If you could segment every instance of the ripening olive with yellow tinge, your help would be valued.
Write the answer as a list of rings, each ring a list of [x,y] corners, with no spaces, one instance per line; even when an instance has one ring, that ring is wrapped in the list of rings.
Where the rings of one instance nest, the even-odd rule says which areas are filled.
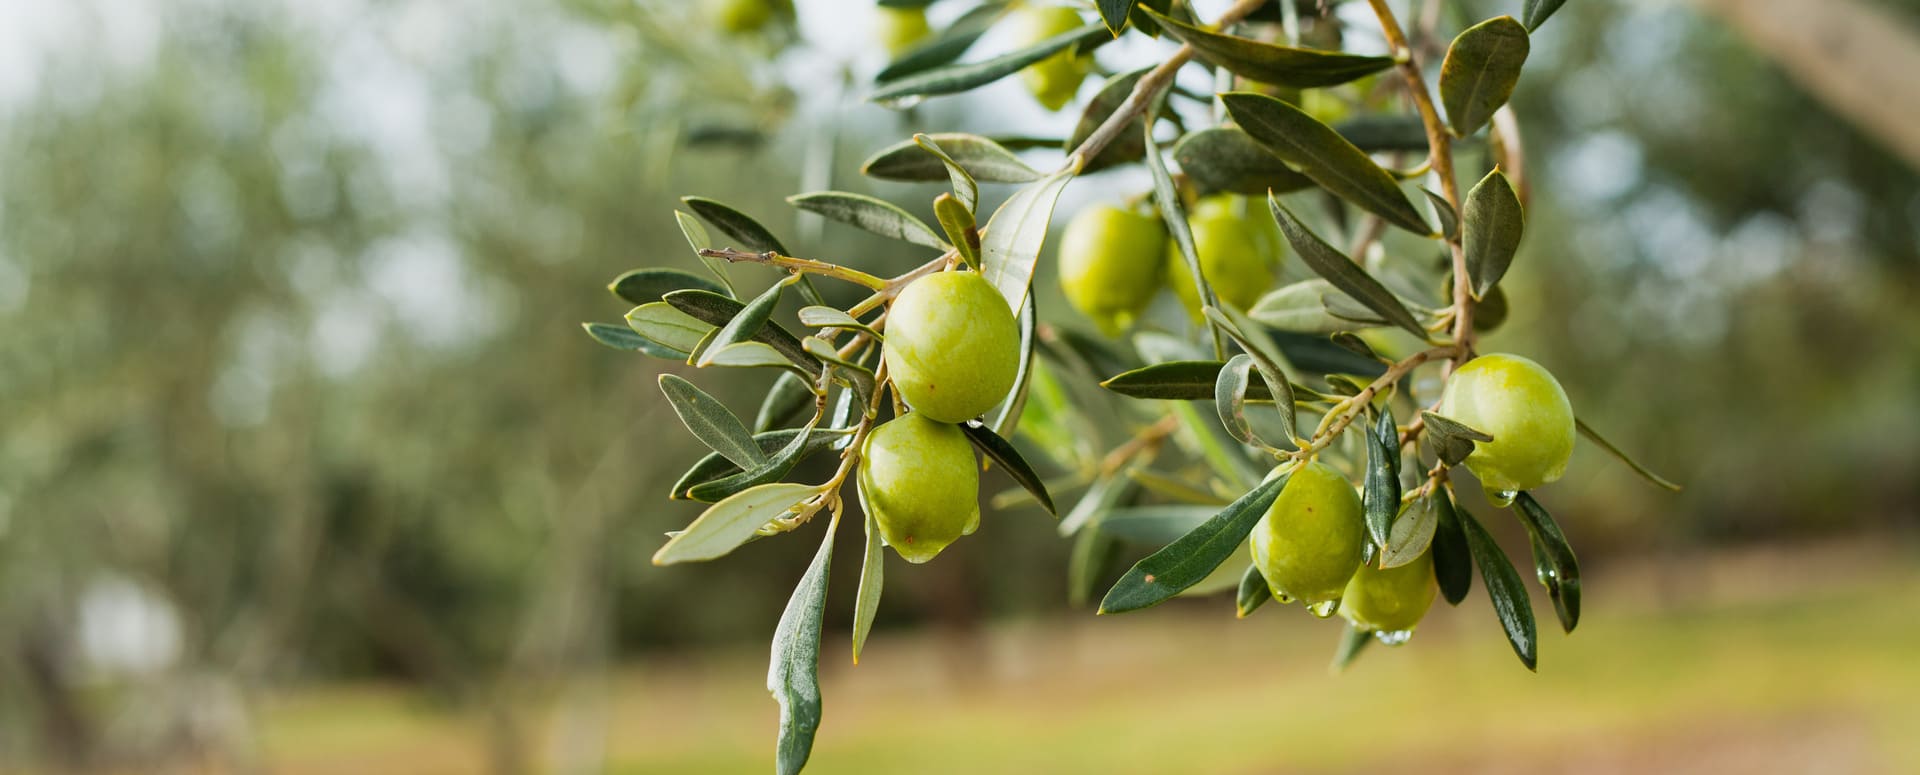
[[[932,33],[924,8],[910,7],[877,6],[876,37],[891,57],[899,57],[930,37]]]
[[[1407,633],[1413,630],[1430,608],[1437,590],[1430,549],[1411,562],[1397,567],[1382,569],[1363,564],[1351,578],[1341,599],[1339,613],[1359,629],[1387,633]]]
[[[1202,273],[1218,299],[1240,310],[1249,309],[1274,286],[1283,252],[1284,241],[1275,222],[1265,207],[1238,196],[1218,196],[1201,200],[1191,211],[1188,220]],[[1176,242],[1167,240],[1168,283],[1195,321],[1201,320],[1201,302],[1189,268]]]
[[[891,304],[884,333],[883,358],[895,391],[917,412],[939,422],[958,423],[973,419],[1002,402],[1015,381],[1019,364],[1019,329],[1006,298],[976,271],[946,271],[926,276],[910,283]]]
[[[1048,57],[1022,70],[1021,77],[1028,90],[1044,108],[1050,111],[1058,111],[1073,99],[1093,67],[1091,54],[1076,54],[1072,47]],[[1080,28],[1085,22],[1074,8],[1061,5],[1047,5],[1027,3],[1017,7],[1009,21],[1012,31],[1013,43],[1016,48],[1028,48],[1048,39]]]
[[[926,563],[959,537],[973,533],[979,523],[978,485],[979,470],[972,446],[958,426],[928,419],[919,413],[908,413],[873,428],[864,444],[857,481],[862,501],[872,512],[882,537],[902,558],[914,563]]]
[[[1353,486],[1341,474],[1317,460],[1295,470],[1270,508],[1255,526],[1250,537],[1250,548],[1254,561],[1276,597],[1296,599],[1311,606],[1338,600],[1363,560],[1367,538],[1361,502]]]
[[[1060,242],[1059,265],[1061,288],[1070,305],[1093,321],[1100,331],[1110,337],[1125,332],[1148,306],[1160,288],[1165,267],[1161,250],[1167,234],[1162,220],[1154,214],[1105,203],[1090,206],[1077,213],[1068,224]]]
[[[1558,381],[1541,364],[1517,355],[1487,353],[1460,366],[1447,380],[1438,413],[1493,436],[1493,441],[1478,443],[1464,463],[1489,491],[1498,493],[1528,490],[1561,478],[1573,450],[1576,425],[1570,402]]]
[[[792,21],[796,13],[791,0],[706,0],[706,13],[716,27],[729,34],[742,35],[760,31],[776,20]]]

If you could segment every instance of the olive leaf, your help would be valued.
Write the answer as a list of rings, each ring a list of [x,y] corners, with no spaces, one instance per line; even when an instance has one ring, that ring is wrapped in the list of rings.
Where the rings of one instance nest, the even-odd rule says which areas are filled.
[[[1074,175],[1069,168],[1031,183],[1014,193],[990,218],[982,242],[981,275],[999,290],[1012,310],[1022,310],[1058,196]],[[1094,25],[1093,30],[1099,31],[1104,29]]]
[[[1349,622],[1345,627],[1330,667],[1336,673],[1343,672],[1374,639],[1370,631],[1361,629]]]
[[[1101,530],[1095,525],[1079,531],[1076,535],[1070,551],[1068,571],[1068,591],[1070,605],[1083,609],[1099,589],[1100,583],[1110,576],[1111,570],[1119,560],[1124,546]]]
[[[1449,240],[1459,238],[1459,216],[1451,205],[1443,196],[1425,188],[1421,188],[1422,193],[1426,195],[1440,225],[1440,231],[1443,237]]]
[[[694,499],[694,491],[697,486],[734,476],[742,472],[743,468],[716,452],[704,456],[682,475],[672,488],[669,497],[673,499]],[[802,460],[815,453],[829,448],[839,441],[848,438],[853,432],[849,429],[815,429],[807,434],[806,441],[797,458]],[[756,446],[770,459],[803,433],[801,429],[779,429],[756,433],[753,437]]]
[[[1147,10],[1146,14],[1168,34],[1191,46],[1200,59],[1251,80],[1296,89],[1323,87],[1346,83],[1393,66],[1393,59],[1385,56],[1365,56],[1277,45],[1210,31]]]
[[[1530,671],[1537,668],[1537,634],[1534,616],[1526,591],[1511,561],[1482,525],[1467,511],[1456,504],[1453,510],[1462,528],[1473,563],[1479,567],[1495,612],[1515,653]]]
[[[792,363],[771,346],[758,341],[743,341],[720,346],[710,346],[702,350],[699,366],[750,368],[770,367],[788,370],[792,373],[803,375],[807,373]]]
[[[1100,383],[1102,387],[1130,398],[1190,401],[1213,400],[1220,372],[1225,365],[1223,361],[1169,361],[1122,372]],[[1273,401],[1273,394],[1265,382],[1249,382],[1246,401]],[[1300,385],[1290,385],[1298,400],[1300,395],[1312,397],[1318,394]]]
[[[951,194],[943,193],[933,201],[936,219],[962,259],[969,268],[978,272],[980,259],[980,240],[972,211],[973,203],[960,200]]]
[[[1098,9],[1107,28],[1114,37],[1118,37],[1127,23],[1128,16],[1134,9],[1138,0],[1098,0]]]
[[[788,282],[784,280],[772,285],[755,298],[723,325],[696,361],[695,366],[712,365],[719,352],[736,343],[746,342],[755,336],[768,321]]]
[[[1286,239],[1307,266],[1336,288],[1390,322],[1425,340],[1429,334],[1399,298],[1357,264],[1311,231],[1274,197],[1269,196],[1270,207]]]
[[[1375,163],[1365,153],[1334,130],[1291,105],[1260,93],[1233,92],[1219,95],[1232,117],[1249,135],[1325,189],[1398,227],[1426,237],[1433,232],[1405,195],[1392,175]]]
[[[1029,47],[974,63],[944,65],[885,82],[868,97],[870,101],[886,104],[904,104],[914,99],[965,92],[1000,79],[1067,49],[1074,48],[1084,52],[1112,39],[1103,23],[1094,23],[1047,39]]]
[[[1439,91],[1453,132],[1464,137],[1476,131],[1490,119],[1494,112],[1507,102],[1517,82],[1530,48],[1528,29],[1510,16],[1501,16],[1470,27],[1454,39],[1443,61],[1439,81]]]
[[[1274,399],[1274,405],[1280,416],[1281,424],[1290,436],[1294,433],[1295,417],[1294,406],[1295,400],[1287,374],[1280,364],[1283,356],[1262,331],[1238,312],[1228,308],[1205,307],[1203,313],[1238,343],[1259,371]]]
[[[896,205],[874,197],[849,192],[823,191],[790,196],[786,200],[794,207],[880,235],[943,251],[949,247],[936,231],[918,218]]]
[[[1374,352],[1371,346],[1358,336],[1347,331],[1339,331],[1329,335],[1329,341],[1343,349],[1369,359],[1376,360],[1381,360],[1380,356]]]
[[[1472,452],[1476,443],[1488,443],[1494,440],[1491,435],[1430,411],[1423,411],[1422,415],[1427,431],[1425,435],[1440,460],[1448,466],[1460,465]]]
[[[1141,76],[1152,68],[1148,67],[1116,75],[1105,81],[1094,97],[1085,107],[1073,131],[1062,146],[1065,151],[1072,152],[1084,142],[1116,111],[1128,100]],[[1143,117],[1129,123],[1112,142],[1097,155],[1085,163],[1082,170],[1083,174],[1141,159],[1145,152]]]
[[[1080,499],[1060,520],[1057,529],[1061,536],[1072,535],[1083,527],[1100,522],[1117,503],[1132,493],[1134,485],[1132,478],[1119,474],[1096,478]]]
[[[807,762],[822,715],[822,707],[818,673],[818,659],[835,529],[838,521],[836,517],[828,529],[819,549],[786,605],[773,636],[767,686],[780,708],[779,734],[776,749],[776,768],[781,775],[798,775]]]
[[[758,252],[771,252],[784,255],[790,254],[783,244],[766,228],[753,218],[734,208],[712,199],[694,196],[684,196],[681,201],[699,216],[739,243],[741,248]],[[823,304],[822,299],[809,278],[802,276],[798,282],[800,291],[809,304]]]
[[[1250,615],[1261,606],[1273,598],[1271,590],[1265,578],[1257,566],[1250,564],[1243,574],[1236,593],[1236,618],[1244,618]]]
[[[1380,554],[1378,567],[1385,568],[1399,567],[1417,560],[1430,548],[1437,533],[1439,517],[1439,507],[1434,496],[1420,497],[1396,519]]]
[[[837,308],[826,306],[809,306],[799,309],[797,316],[802,325],[817,328],[841,328],[859,331],[878,339],[882,335],[866,324],[861,322],[846,312]]]
[[[603,345],[619,350],[642,353],[656,357],[678,360],[685,358],[687,354],[658,344],[641,336],[629,328],[608,324],[583,321],[582,326],[589,336]]]
[[[884,584],[884,565],[883,542],[873,511],[865,507],[864,494],[862,498],[865,530],[865,549],[855,606],[852,633],[852,662],[857,665],[865,642],[870,632]]]
[[[1008,7],[1006,3],[985,3],[969,10],[931,38],[896,58],[875,75],[875,81],[885,83],[952,62],[960,57],[1002,17]]]
[[[915,134],[913,142],[940,160],[947,172],[954,196],[969,216],[968,225],[973,225],[971,215],[976,207],[978,199],[978,183],[972,175],[963,165],[944,150],[932,136],[924,134]],[[953,234],[952,230],[948,229],[949,236]]]
[[[1446,488],[1436,488],[1433,498],[1438,520],[1432,543],[1434,570],[1440,592],[1450,605],[1458,605],[1470,591],[1473,566],[1473,562],[1459,518],[1454,512],[1451,498]]]
[[[1347,141],[1368,154],[1398,151],[1425,152],[1429,147],[1424,125],[1418,117],[1410,115],[1392,115],[1370,114],[1341,121],[1333,128]]]
[[[1393,527],[1400,512],[1401,498],[1399,434],[1390,407],[1381,407],[1376,421],[1366,432],[1368,456],[1363,485],[1363,503],[1366,523],[1375,545],[1389,547]]]
[[[682,531],[671,538],[651,559],[655,565],[708,560],[723,556],[754,537],[758,530],[821,491],[817,485],[777,482],[746,489],[712,505]]]
[[[1590,426],[1576,416],[1576,427],[1579,433],[1603,449],[1650,483],[1673,492],[1682,491],[1682,486],[1667,479],[1646,468],[1601,436]]]
[[[1117,613],[1141,609],[1163,602],[1205,578],[1234,552],[1278,496],[1290,476],[1282,473],[1258,485],[1210,519],[1179,539],[1137,563],[1114,584],[1101,603],[1099,613]]]
[[[1229,433],[1242,444],[1253,445],[1258,442],[1245,415],[1245,401],[1253,363],[1251,356],[1241,353],[1233,356],[1219,372],[1215,388],[1215,407],[1223,425]]]
[[[1536,30],[1564,4],[1565,0],[1524,0],[1522,15],[1526,29],[1530,31]]]
[[[1152,135],[1152,125],[1148,124],[1140,134],[1145,145],[1147,165],[1152,177],[1154,200],[1193,285],[1199,302],[1204,307],[1214,307],[1220,303],[1203,271],[1183,200],[1179,194]],[[1217,327],[1209,326],[1216,357],[1225,359],[1225,348]]]
[[[672,408],[689,430],[710,448],[744,469],[756,467],[766,462],[768,458],[759,448],[740,420],[719,401],[685,379],[671,374],[661,374],[658,381]]]
[[[1031,168],[1000,143],[978,135],[962,133],[934,133],[919,135],[881,150],[865,161],[861,169],[863,174],[877,179],[916,182],[953,180],[950,164],[958,165],[973,181],[1023,183],[1041,179],[1043,174]],[[938,154],[928,147],[939,148]]]
[[[1248,317],[1260,323],[1283,331],[1322,335],[1328,335],[1361,327],[1350,320],[1331,313],[1323,299],[1332,294],[1348,302],[1352,301],[1324,279],[1313,279],[1289,284],[1266,294],[1247,311]]]
[[[1581,584],[1578,563],[1570,544],[1550,513],[1529,494],[1522,491],[1516,498],[1514,503],[1530,536],[1538,579],[1547,590],[1565,632],[1572,632],[1577,624],[1580,612]]]
[[[999,463],[1016,482],[1033,495],[1048,513],[1058,515],[1055,505],[1040,476],[1016,449],[1006,440],[976,420],[963,423],[960,427],[974,447],[993,461]]]
[[[1517,250],[1524,227],[1524,215],[1521,203],[1505,175],[1496,167],[1470,191],[1465,202],[1463,246],[1468,273],[1475,299],[1484,298],[1505,274]]]
[[[1171,150],[1174,159],[1202,196],[1213,193],[1226,192],[1255,196],[1264,195],[1270,190],[1283,193],[1312,187],[1312,180],[1289,167],[1278,155],[1237,127],[1225,126],[1197,130],[1184,135]]]
[[[784,373],[777,379],[764,398],[752,426],[756,434],[771,430],[792,420],[809,407],[813,406],[816,399],[814,388],[803,379],[791,373]]]
[[[728,262],[723,259],[701,255],[702,251],[716,247],[705,227],[692,215],[685,212],[676,210],[675,215],[677,223],[692,249],[702,262],[719,281],[724,290],[723,295],[730,297],[734,295],[733,287],[726,270]]]
[[[739,473],[690,486],[688,490],[688,497],[693,500],[707,502],[717,502],[750,488],[778,481],[790,473],[804,455],[809,452],[808,443],[812,437],[814,424],[810,423],[791,437],[785,445],[773,452],[765,463]],[[757,449],[759,439],[755,437],[754,441]]]
[[[1220,510],[1221,504],[1206,506],[1194,505],[1152,504],[1111,509],[1100,522],[1100,529],[1109,536],[1133,543],[1161,547],[1173,542],[1207,521]]]
[[[716,293],[726,293],[726,288],[710,280],[680,270],[659,268],[642,268],[623,273],[609,284],[608,288],[616,296],[635,305],[642,305],[660,301],[665,294],[673,291],[692,288],[710,291]]]
[[[717,326],[725,326],[744,310],[746,305],[722,295],[698,289],[687,289],[667,294],[664,299],[668,304],[698,320]],[[794,364],[811,373],[818,374],[822,366],[807,353],[797,337],[775,322],[767,321],[752,335],[752,339],[769,345]]]
[[[1037,330],[1037,312],[1035,296],[1028,293],[1020,315],[1016,318],[1020,333],[1018,349],[1018,366],[1013,384],[1008,395],[996,411],[992,429],[1002,436],[1011,436],[1024,415],[1025,404],[1034,374],[1035,366],[1034,358]]]

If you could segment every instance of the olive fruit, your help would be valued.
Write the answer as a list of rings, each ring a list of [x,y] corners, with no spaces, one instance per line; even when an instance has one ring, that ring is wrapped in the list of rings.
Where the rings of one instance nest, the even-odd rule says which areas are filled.
[[[1014,383],[1019,363],[1019,331],[1009,305],[997,289],[976,272],[951,271],[932,274],[910,283],[892,303],[885,328],[884,359],[895,390],[915,411],[940,422],[955,423],[973,419],[1001,402]]]
[[[740,35],[760,31],[775,19],[790,20],[795,16],[792,0],[708,0],[707,11],[716,26],[726,33]]]
[[[858,478],[861,501],[872,513],[885,542],[911,563],[925,563],[962,535],[971,534],[978,526],[980,515],[978,500],[979,471],[971,444],[957,426],[932,420],[914,411],[873,428],[864,444]]]
[[[1413,630],[1431,606],[1437,589],[1430,549],[1411,562],[1397,567],[1382,569],[1363,564],[1349,582],[1340,603],[1339,614],[1360,629],[1388,633],[1404,633]]]
[[[1361,502],[1353,486],[1335,470],[1317,461],[1306,464],[1294,472],[1271,507],[1254,528],[1249,541],[1253,558],[1275,597],[1298,599],[1311,606],[1339,599],[1362,562],[1367,539]]]
[[[1204,199],[1189,214],[1189,223],[1202,272],[1218,299],[1238,309],[1249,309],[1274,285],[1281,252],[1282,238],[1274,221],[1262,208],[1250,208],[1244,197],[1223,196]],[[1169,284],[1196,321],[1201,317],[1200,301],[1188,267],[1177,245],[1169,239],[1166,248]]]
[[[1024,69],[1020,75],[1029,91],[1044,108],[1056,112],[1073,99],[1083,81],[1091,71],[1093,63],[1090,55],[1076,55],[1070,47]],[[1045,40],[1080,28],[1084,21],[1073,8],[1059,5],[1022,5],[1012,16],[1014,45],[1019,48],[1031,47]]]
[[[1059,266],[1061,287],[1070,305],[1088,317],[1108,336],[1115,336],[1130,327],[1134,319],[1150,304],[1161,283],[1164,266],[1161,249],[1166,233],[1162,220],[1153,215],[1109,204],[1096,204],[1077,213],[1067,226],[1060,243]]]
[[[931,35],[932,31],[923,8],[907,7],[877,6],[878,14],[876,36],[891,57],[897,57],[912,49]]]
[[[1440,404],[1440,414],[1494,436],[1491,442],[1477,443],[1465,463],[1487,490],[1498,493],[1526,490],[1557,480],[1563,474],[1573,448],[1576,429],[1571,405],[1562,387],[1546,369],[1528,358],[1507,354],[1487,354],[1461,365],[1448,379]]]

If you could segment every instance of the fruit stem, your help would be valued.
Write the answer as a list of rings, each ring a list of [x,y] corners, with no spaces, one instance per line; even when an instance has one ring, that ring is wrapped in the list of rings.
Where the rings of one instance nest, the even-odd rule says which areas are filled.
[[[1300,449],[1283,453],[1283,457],[1294,460],[1307,459],[1331,444],[1370,403],[1374,396],[1422,364],[1439,357],[1457,358],[1461,351],[1459,345],[1449,345],[1422,351],[1393,364],[1381,375],[1359,393],[1336,404],[1324,417],[1308,443]]]
[[[854,283],[876,290],[883,290],[887,287],[888,281],[860,271],[830,263],[788,256],[771,251],[762,252],[744,251],[731,248],[718,249],[701,249],[699,255],[710,258],[720,258],[733,263],[745,262],[766,264],[798,273],[810,273]]]

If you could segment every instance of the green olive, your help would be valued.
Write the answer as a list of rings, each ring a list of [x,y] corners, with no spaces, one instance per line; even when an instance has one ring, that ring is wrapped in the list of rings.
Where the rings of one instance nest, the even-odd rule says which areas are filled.
[[[1189,222],[1202,271],[1218,299],[1241,310],[1248,309],[1273,287],[1282,253],[1283,240],[1274,221],[1263,207],[1254,207],[1245,197],[1221,196],[1201,200],[1189,215]],[[1169,240],[1166,249],[1169,285],[1197,322],[1201,316],[1200,301],[1188,267],[1176,244]]]
[[[1150,303],[1160,285],[1164,266],[1161,250],[1166,231],[1159,217],[1109,204],[1096,204],[1081,211],[1069,223],[1060,242],[1059,265],[1061,287],[1070,305],[1090,318],[1109,337],[1124,332]]]
[[[898,57],[928,38],[932,33],[924,8],[879,6],[876,36],[891,57]]]
[[[1367,538],[1361,502],[1353,486],[1335,470],[1316,460],[1295,471],[1271,507],[1254,528],[1250,538],[1251,554],[1276,597],[1297,599],[1310,605],[1338,600],[1363,560]]]
[[[957,423],[972,419],[997,405],[1009,393],[1019,366],[1019,330],[1008,303],[996,288],[976,272],[951,271],[933,274],[910,283],[892,303],[885,328],[884,359],[894,387],[907,404],[934,421]]]
[[[971,444],[957,426],[928,419],[916,412],[903,415],[872,429],[863,447],[858,480],[862,502],[872,511],[884,541],[909,562],[924,564],[961,536],[971,534],[978,526],[980,515],[978,500],[979,471]]]
[[[716,26],[726,33],[738,35],[753,33],[761,30],[776,19],[791,21],[795,15],[792,0],[707,0],[707,11]]]
[[[1440,414],[1492,435],[1494,441],[1477,444],[1464,464],[1479,478],[1486,489],[1496,492],[1524,491],[1557,480],[1563,474],[1573,448],[1576,429],[1573,411],[1565,392],[1552,374],[1533,360],[1510,354],[1487,354],[1465,363],[1450,376],[1442,395]]]
[[[1341,599],[1339,614],[1363,630],[1400,633],[1412,631],[1432,605],[1437,588],[1430,549],[1408,564],[1382,570],[1365,564],[1352,576]]]
[[[1059,52],[1024,69],[1021,74],[1024,83],[1039,103],[1049,111],[1058,111],[1073,99],[1094,64],[1091,55],[1084,54],[1076,56],[1071,48]],[[1057,5],[1021,5],[1010,20],[1015,48],[1027,48],[1048,39],[1080,28],[1084,22],[1075,8]]]

